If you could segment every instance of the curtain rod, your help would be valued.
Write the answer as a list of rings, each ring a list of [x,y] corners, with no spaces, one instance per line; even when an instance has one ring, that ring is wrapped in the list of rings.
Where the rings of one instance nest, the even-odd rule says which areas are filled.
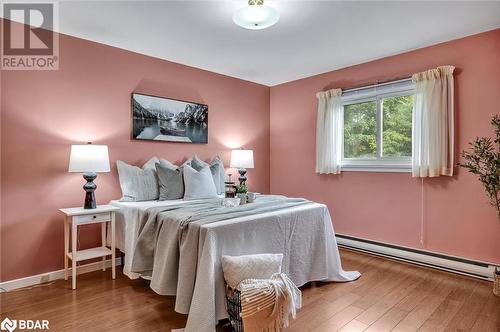
[[[361,83],[354,86],[353,86],[342,88],[342,93],[347,92],[378,86],[395,83],[397,82],[404,81],[408,80],[412,78],[412,75],[404,75],[406,76],[402,76],[394,77],[382,80],[376,80],[374,84],[373,81],[372,81]]]

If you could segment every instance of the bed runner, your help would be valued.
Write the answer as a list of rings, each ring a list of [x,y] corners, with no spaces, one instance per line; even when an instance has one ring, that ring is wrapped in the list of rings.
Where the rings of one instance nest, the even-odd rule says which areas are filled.
[[[133,255],[131,271],[144,275],[151,276],[155,266],[155,262],[165,262],[169,258],[173,259],[181,253],[183,248],[189,247],[189,256],[195,259],[191,262],[193,275],[196,271],[197,245],[199,229],[203,225],[230,219],[276,211],[310,203],[312,202],[301,198],[289,198],[282,196],[267,195],[258,197],[255,202],[230,208],[222,206],[220,198],[177,204],[165,207],[149,208],[140,218],[139,234]],[[168,250],[157,250],[166,246]],[[178,229],[174,234],[171,229]],[[164,227],[167,224],[175,227]]]

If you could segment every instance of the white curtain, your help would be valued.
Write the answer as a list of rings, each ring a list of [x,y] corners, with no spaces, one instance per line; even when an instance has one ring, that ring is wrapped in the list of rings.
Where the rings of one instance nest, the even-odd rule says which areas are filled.
[[[454,91],[453,66],[440,66],[442,67],[415,74],[411,77],[416,86],[413,115],[413,130],[412,177],[436,177],[441,175],[452,176],[454,164]]]
[[[341,142],[343,117],[341,97],[342,89],[333,89],[325,92],[318,92],[316,95],[318,99],[317,125],[316,136],[316,172],[322,174],[337,174],[341,172],[341,166],[340,168],[342,149]]]

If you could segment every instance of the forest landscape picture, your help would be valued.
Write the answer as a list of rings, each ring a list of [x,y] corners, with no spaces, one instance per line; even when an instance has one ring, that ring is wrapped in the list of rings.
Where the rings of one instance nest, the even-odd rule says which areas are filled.
[[[150,140],[174,142],[195,143],[208,143],[208,106],[203,104],[183,101],[136,93],[132,93],[133,138],[139,140]]]

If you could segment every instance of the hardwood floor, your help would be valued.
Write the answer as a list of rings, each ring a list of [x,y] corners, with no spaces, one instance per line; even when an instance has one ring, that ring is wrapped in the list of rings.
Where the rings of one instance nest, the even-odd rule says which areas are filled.
[[[368,331],[372,332],[393,331],[455,331],[500,332],[500,297],[493,296],[491,283],[392,261],[341,249],[343,265],[346,270],[359,270],[363,275],[359,280],[348,283],[320,283],[302,288],[304,306],[299,313],[297,319],[287,331]],[[118,272],[116,281],[111,280],[109,270],[105,273],[98,271],[78,276],[78,289],[72,292],[70,282],[62,280],[28,289],[19,290],[7,293],[0,293],[0,304],[1,318],[8,317],[12,319],[49,319],[51,331],[169,331],[173,328],[183,328],[187,317],[174,312],[174,298],[156,295],[143,280],[130,280]]]

